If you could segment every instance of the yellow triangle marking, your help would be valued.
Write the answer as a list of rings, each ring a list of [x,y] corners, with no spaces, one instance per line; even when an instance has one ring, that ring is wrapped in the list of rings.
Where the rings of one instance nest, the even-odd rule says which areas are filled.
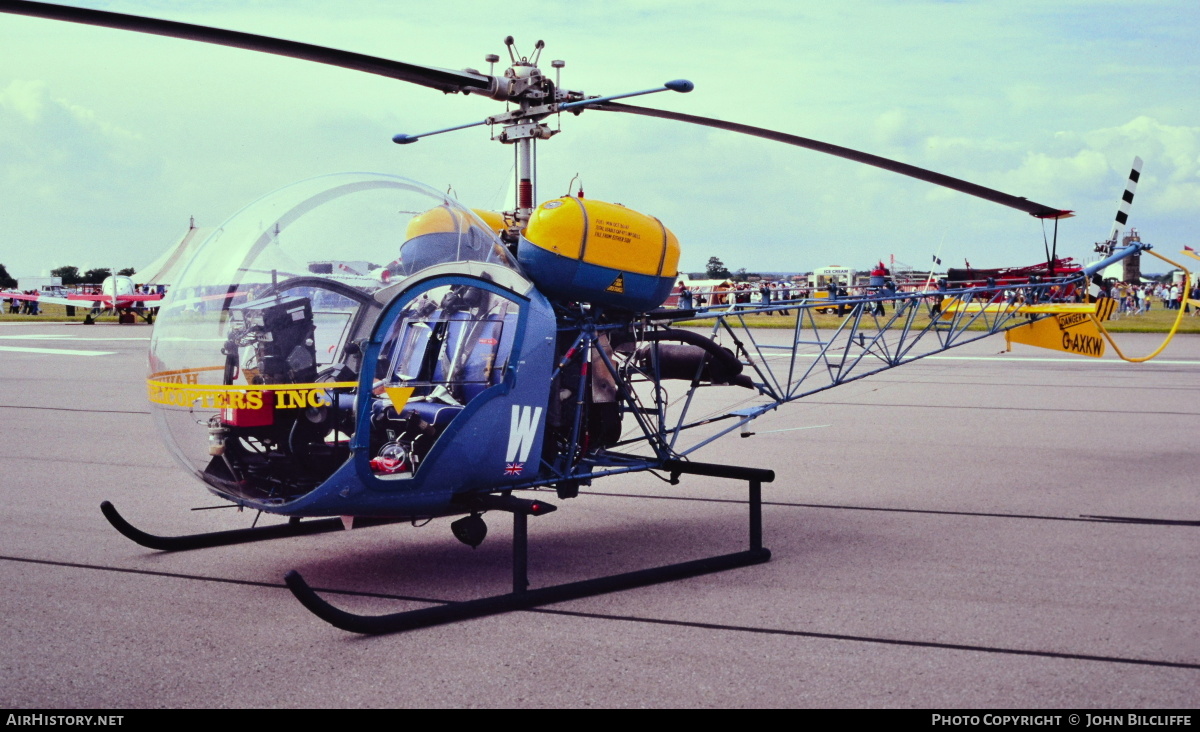
[[[414,387],[385,387],[385,390],[391,401],[397,413],[401,412],[414,391]]]
[[[625,290],[624,285],[623,273],[617,275],[617,277],[613,282],[605,291],[609,292],[624,294]]]

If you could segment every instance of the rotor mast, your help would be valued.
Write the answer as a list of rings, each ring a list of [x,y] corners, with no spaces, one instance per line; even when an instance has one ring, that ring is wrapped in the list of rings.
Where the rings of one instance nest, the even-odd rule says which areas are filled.
[[[536,204],[536,140],[549,138],[558,132],[542,122],[554,111],[560,95],[557,86],[543,75],[537,64],[545,44],[541,39],[536,42],[533,58],[521,56],[515,47],[513,36],[508,36],[505,41],[512,65],[505,71],[504,78],[508,83],[508,99],[517,103],[518,109],[492,119],[503,125],[501,132],[492,137],[502,143],[515,145],[516,171],[516,198],[511,216],[515,233],[526,227]],[[583,97],[581,93],[562,92],[561,101]],[[563,68],[564,62],[554,61],[554,68]],[[507,122],[500,117],[512,117]],[[496,56],[488,55],[489,61]]]
[[[549,116],[566,111],[578,114],[586,108],[619,99],[665,91],[690,92],[694,85],[688,80],[674,80],[655,88],[608,96],[588,96],[579,91],[561,89],[559,74],[566,62],[554,59],[550,65],[557,71],[553,81],[537,66],[545,43],[538,39],[532,56],[521,56],[511,35],[504,40],[510,59],[510,66],[499,76],[492,72],[500,57],[494,53],[484,56],[490,71],[486,75],[474,69],[465,69],[462,73],[472,78],[479,77],[489,80],[487,89],[459,89],[463,93],[480,94],[511,105],[506,111],[483,120],[415,135],[399,134],[392,138],[398,144],[409,144],[428,136],[481,125],[500,127],[499,132],[493,132],[492,139],[514,146],[516,175],[516,197],[513,210],[504,212],[511,223],[509,230],[513,240],[528,223],[535,207],[537,194],[536,147],[537,140],[547,140],[560,131],[544,123]]]

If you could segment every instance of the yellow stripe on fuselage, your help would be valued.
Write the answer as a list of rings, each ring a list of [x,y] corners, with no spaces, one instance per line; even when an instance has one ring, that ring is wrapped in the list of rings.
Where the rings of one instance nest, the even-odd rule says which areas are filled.
[[[1051,303],[1029,304],[1010,304],[1006,302],[986,303],[971,302],[966,304],[957,299],[949,300],[943,304],[941,318],[948,319],[956,313],[992,313],[1031,314],[1079,314],[1083,315],[1096,314],[1102,319],[1107,319],[1104,309],[1111,313],[1113,302],[1111,298],[1102,298],[1102,302],[1086,303]]]
[[[231,408],[260,409],[264,404],[262,392],[275,392],[274,408],[281,409],[329,406],[331,402],[326,394],[329,389],[358,387],[358,382],[332,382],[288,384],[240,385],[205,385],[175,381],[147,379],[148,401],[157,404],[179,407],[221,409]]]

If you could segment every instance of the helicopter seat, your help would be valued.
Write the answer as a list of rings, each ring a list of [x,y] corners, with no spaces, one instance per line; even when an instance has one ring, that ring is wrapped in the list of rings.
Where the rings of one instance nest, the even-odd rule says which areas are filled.
[[[446,427],[464,407],[454,405],[449,405],[438,402],[414,402],[410,401],[405,406],[404,412],[406,415],[410,413],[415,414],[424,421],[440,431]]]
[[[392,424],[405,422],[414,415],[427,424],[439,429],[443,428],[464,408],[460,405],[448,404],[439,401],[423,401],[411,400],[405,403],[401,411],[397,413],[387,398],[375,399],[372,405],[373,420],[383,420]]]
[[[469,326],[469,315],[463,312],[453,313],[447,316],[443,316],[443,311],[439,310],[434,315],[432,320],[445,322],[447,326],[444,336],[445,341],[442,350],[442,354],[434,365],[431,380],[436,383],[447,383],[450,379],[451,374],[449,372],[454,357],[457,353],[464,334]]]
[[[475,343],[470,344],[473,349],[464,364],[459,377],[459,388],[465,404],[501,379],[498,370],[504,365],[498,362],[500,342],[506,329],[516,328],[517,313],[510,313],[502,317],[497,314],[489,314],[474,332]]]

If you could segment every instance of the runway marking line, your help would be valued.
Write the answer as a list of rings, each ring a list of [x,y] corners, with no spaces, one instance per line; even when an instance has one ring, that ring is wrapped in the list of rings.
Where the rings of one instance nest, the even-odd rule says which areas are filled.
[[[0,352],[32,353],[36,354],[53,355],[88,356],[97,356],[116,355],[117,352],[84,350],[61,349],[26,347],[18,347],[0,346]]]
[[[1200,663],[1195,663],[1091,654],[964,644],[820,632],[789,629],[712,623],[640,616],[585,612],[546,608],[529,608],[526,612],[584,618],[746,633],[924,648],[988,653],[1068,660],[1094,661],[1121,664],[1200,670]],[[187,579],[235,585],[268,588],[286,588],[283,584],[159,571],[0,555],[0,561],[6,561],[170,578]],[[424,602],[446,605],[454,601],[413,597],[383,593],[322,587],[312,589],[322,593]]]
[[[0,335],[0,339],[9,340],[69,340],[74,342],[79,341],[149,341],[150,337],[117,337],[111,338],[85,337],[69,334],[65,335],[43,334],[30,334],[28,335]]]

